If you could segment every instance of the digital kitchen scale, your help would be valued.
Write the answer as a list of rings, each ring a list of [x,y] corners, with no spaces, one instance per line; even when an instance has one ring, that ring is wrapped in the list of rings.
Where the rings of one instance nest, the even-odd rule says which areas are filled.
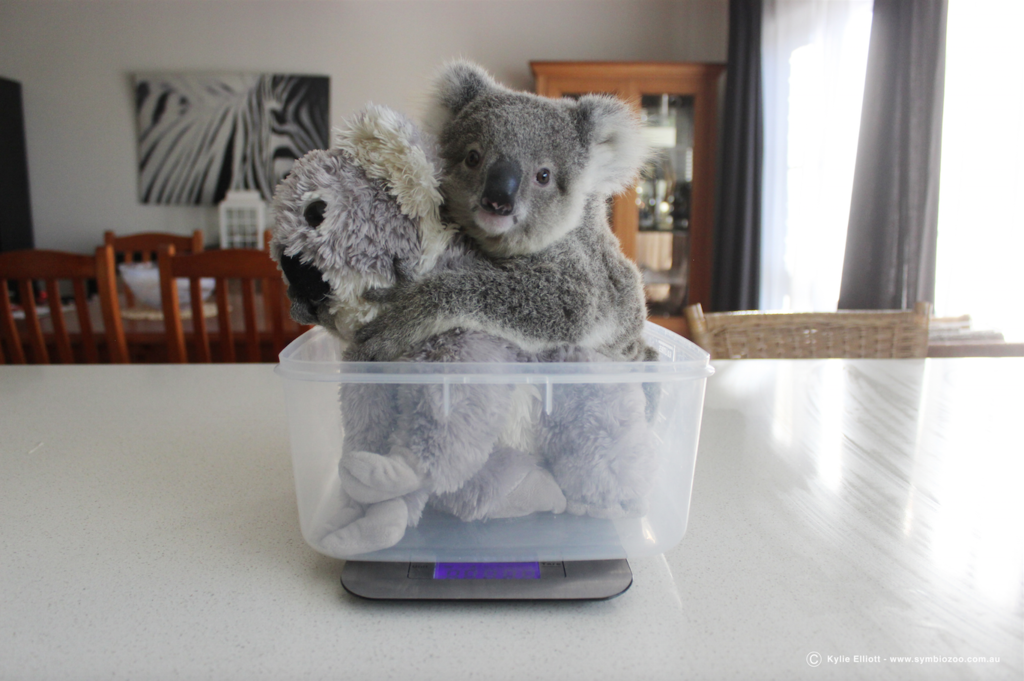
[[[341,582],[346,591],[362,598],[378,600],[599,600],[612,598],[626,591],[632,583],[632,574],[626,559],[550,562],[510,562],[492,563],[470,562],[445,562],[431,563],[347,561],[342,571]]]

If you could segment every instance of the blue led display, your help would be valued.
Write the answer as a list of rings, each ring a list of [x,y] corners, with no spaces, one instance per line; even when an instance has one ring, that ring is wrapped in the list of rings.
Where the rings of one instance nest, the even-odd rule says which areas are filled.
[[[434,579],[540,579],[540,567],[539,562],[508,562],[506,563],[436,563],[434,571]]]

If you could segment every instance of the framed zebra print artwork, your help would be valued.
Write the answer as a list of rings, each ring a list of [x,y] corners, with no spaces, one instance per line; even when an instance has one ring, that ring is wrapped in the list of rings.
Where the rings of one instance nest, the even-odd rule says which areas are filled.
[[[322,76],[232,73],[138,73],[132,75],[137,123],[139,194],[141,204],[215,205],[221,201],[228,190],[255,190],[269,201],[278,182],[288,173],[293,162],[312,149],[329,147],[329,77]]]

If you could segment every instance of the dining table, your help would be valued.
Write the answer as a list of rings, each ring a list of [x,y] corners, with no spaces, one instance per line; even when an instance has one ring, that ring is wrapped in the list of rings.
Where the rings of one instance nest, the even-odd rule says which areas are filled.
[[[344,562],[315,552],[300,536],[284,387],[272,364],[69,366],[0,366],[0,679],[322,679],[448,681],[467,679],[1021,679],[1024,674],[1024,447],[1021,443],[1023,358],[960,358],[893,360],[714,360],[715,373],[707,382],[687,533],[664,554],[629,559],[633,584],[615,599],[591,601],[373,601],[347,594],[339,580]]]

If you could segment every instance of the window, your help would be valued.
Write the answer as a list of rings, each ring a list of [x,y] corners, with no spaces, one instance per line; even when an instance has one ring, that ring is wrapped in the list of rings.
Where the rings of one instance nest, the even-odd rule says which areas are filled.
[[[971,315],[973,328],[1001,330],[1008,341],[1024,341],[1024,217],[1020,199],[1024,194],[1024,79],[1020,74],[1019,28],[1024,22],[1024,4],[1018,0],[950,1],[948,11],[937,256],[935,312],[940,316]]]
[[[835,311],[838,300],[855,162],[872,14],[872,0],[765,0],[762,36],[765,132],[760,307],[768,310]]]
[[[765,102],[765,139],[761,281],[761,309],[800,310],[836,310],[842,268],[871,23],[871,0],[766,0],[762,38]],[[1024,4],[1017,0],[949,0],[948,12],[935,309],[936,316],[971,315],[973,328],[1001,330],[1008,341],[1024,341],[1024,288],[1020,258],[1024,252],[1024,213],[1019,206],[1024,177],[1024,132],[1024,80],[1018,74],[1021,61],[1016,33],[1024,21]]]

